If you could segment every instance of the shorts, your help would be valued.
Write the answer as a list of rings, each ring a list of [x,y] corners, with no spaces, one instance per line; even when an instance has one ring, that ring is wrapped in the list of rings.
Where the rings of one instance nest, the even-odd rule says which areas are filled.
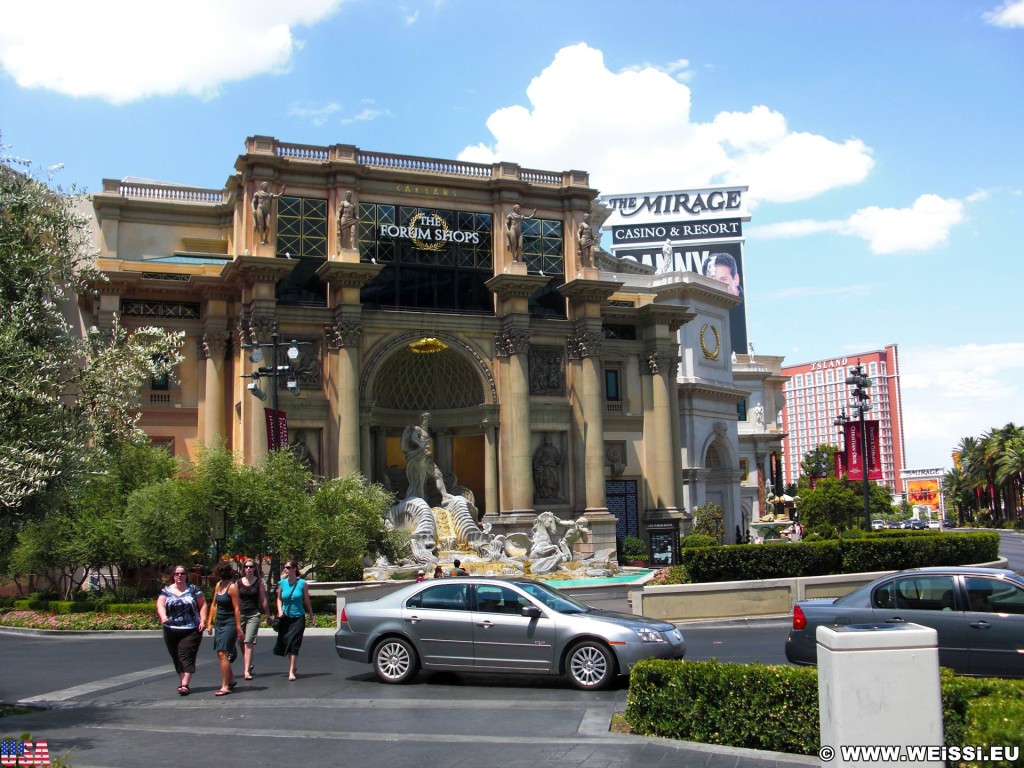
[[[257,614],[241,615],[241,622],[244,633],[244,643],[249,644],[255,644],[257,640],[257,635],[261,620],[261,613],[255,613]]]

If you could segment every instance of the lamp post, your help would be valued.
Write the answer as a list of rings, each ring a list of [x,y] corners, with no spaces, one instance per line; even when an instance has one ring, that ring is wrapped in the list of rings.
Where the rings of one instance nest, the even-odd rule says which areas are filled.
[[[253,342],[240,344],[242,349],[251,350],[249,358],[252,363],[263,362],[263,348],[269,348],[271,352],[271,365],[259,367],[251,373],[242,375],[242,378],[251,379],[246,388],[254,396],[261,400],[266,400],[266,393],[258,386],[262,378],[269,378],[271,382],[270,392],[272,413],[271,442],[270,450],[281,450],[280,424],[278,414],[278,379],[285,376],[287,380],[286,388],[293,394],[299,394],[298,374],[291,366],[300,356],[299,346],[311,343],[294,340],[282,342],[275,324],[270,343]],[[287,347],[286,356],[289,363],[280,366],[278,350],[282,347]]]
[[[833,420],[833,425],[838,428],[841,440],[837,443],[845,458],[845,451],[842,449],[845,442],[845,426],[849,418],[844,408],[840,412]],[[852,528],[852,513],[847,517],[848,528]]]
[[[859,418],[861,446],[861,460],[863,483],[863,491],[865,522],[865,530],[870,531],[871,526],[868,469],[868,444],[865,426],[865,415],[871,408],[869,391],[872,385],[872,380],[865,374],[863,366],[859,359],[853,373],[846,378],[846,384],[854,387],[852,394],[853,401],[850,405],[851,412]]]

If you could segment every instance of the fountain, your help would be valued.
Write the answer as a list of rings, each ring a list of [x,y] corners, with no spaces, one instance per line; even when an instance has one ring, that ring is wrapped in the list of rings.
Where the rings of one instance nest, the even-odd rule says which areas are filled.
[[[541,511],[533,521],[531,533],[521,532],[494,535],[489,524],[480,526],[472,492],[460,486],[455,476],[443,474],[434,461],[427,429],[430,413],[422,413],[418,424],[406,426],[401,439],[401,447],[406,458],[405,479],[407,486],[403,497],[387,511],[387,525],[408,530],[411,538],[411,553],[397,565],[381,559],[366,570],[365,577],[371,580],[413,577],[417,569],[433,569],[437,564],[458,558],[469,572],[478,575],[527,575],[558,579],[608,577],[618,572],[615,550],[603,550],[581,559],[573,550],[578,542],[586,543],[590,534],[588,521],[584,516],[571,520],[560,519],[551,511]],[[389,482],[396,486],[403,478],[392,475]]]

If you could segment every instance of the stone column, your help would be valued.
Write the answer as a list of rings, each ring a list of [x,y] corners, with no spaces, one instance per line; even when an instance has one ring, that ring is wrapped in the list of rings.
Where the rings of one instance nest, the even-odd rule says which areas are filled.
[[[203,335],[200,347],[201,355],[205,360],[205,381],[202,416],[203,426],[203,442],[209,448],[222,440],[226,445],[225,416],[225,382],[224,378],[225,358],[228,336],[226,332],[209,330]]]
[[[496,517],[499,512],[498,492],[499,484],[499,478],[497,460],[497,436],[494,424],[488,420],[482,424],[485,440],[484,470],[485,474],[485,513],[488,518]]]
[[[578,363],[578,375],[574,377],[574,400],[578,401],[580,410],[578,427],[582,443],[584,475],[585,512],[589,516],[607,513],[605,496],[604,407],[600,353],[603,342],[603,334],[598,323],[580,323],[575,334],[569,341],[569,357]]]
[[[647,351],[641,359],[641,375],[649,377],[651,404],[645,411],[645,442],[648,448],[645,466],[647,470],[653,508],[662,511],[677,511],[677,502],[675,496],[675,475],[679,462],[679,449],[673,450],[672,410],[670,396],[669,378],[674,382],[678,358],[665,351]]]
[[[505,390],[502,397],[500,443],[505,475],[501,478],[501,514],[532,514],[533,483],[532,478],[532,458],[530,448],[530,409],[528,371],[529,330],[526,326],[528,318],[513,319],[496,337],[496,354],[501,360]]]
[[[361,433],[360,425],[361,405],[359,383],[361,363],[362,325],[360,295],[361,288],[376,277],[384,265],[358,263],[357,256],[354,262],[326,262],[317,269],[317,276],[328,285],[328,305],[333,309],[334,323],[325,329],[329,348],[337,357],[335,364],[330,367],[329,404],[333,430],[332,443],[336,475],[341,478],[361,471],[367,479],[373,478],[366,465],[372,461],[367,443],[370,435]]]
[[[331,411],[335,429],[336,460],[335,473],[338,478],[361,472],[360,456],[361,452],[359,379],[359,349],[362,333],[362,324],[359,317],[347,317],[341,313],[336,313],[336,323],[326,328],[329,349],[336,354],[336,365],[332,368],[335,375],[335,386],[332,394],[334,402]]]

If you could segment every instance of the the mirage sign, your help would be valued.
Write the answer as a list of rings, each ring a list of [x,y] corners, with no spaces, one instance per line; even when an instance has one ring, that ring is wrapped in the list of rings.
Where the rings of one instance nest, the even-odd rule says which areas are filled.
[[[743,201],[748,187],[714,187],[700,189],[601,196],[601,202],[612,210],[602,227],[611,233],[610,253],[617,258],[630,260],[651,267],[655,275],[668,275],[678,272],[694,272],[722,282],[731,294],[743,298],[745,291],[743,276],[743,223],[750,220]],[[745,305],[741,304],[729,312],[732,350],[743,351],[747,349]]]

